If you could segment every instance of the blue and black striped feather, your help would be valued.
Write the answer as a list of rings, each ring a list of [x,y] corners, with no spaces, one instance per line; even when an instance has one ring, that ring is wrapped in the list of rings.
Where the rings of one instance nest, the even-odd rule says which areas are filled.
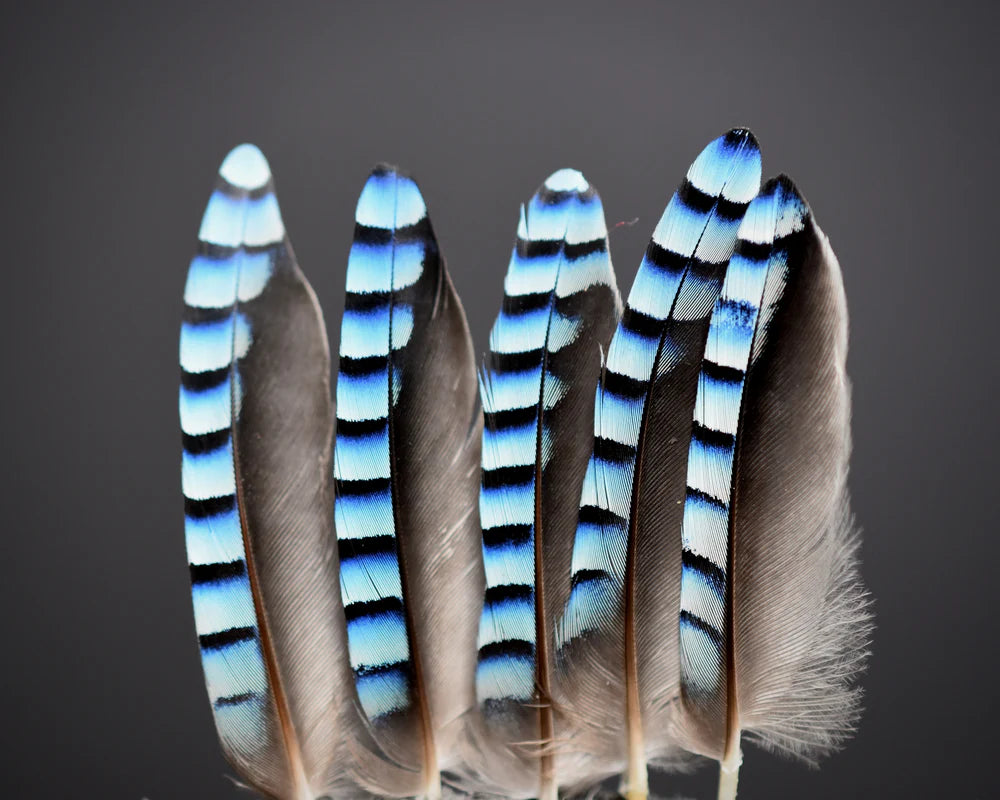
[[[359,701],[384,757],[360,763],[357,780],[378,795],[434,795],[440,792],[440,772],[454,762],[458,719],[474,702],[475,642],[483,580],[477,507],[481,424],[472,345],[464,313],[446,270],[419,190],[413,180],[392,167],[379,166],[371,173],[358,202],[354,235],[347,268],[347,290],[340,342],[335,457],[335,515],[342,599],[346,615],[348,647]]]
[[[859,694],[852,681],[864,663],[870,623],[868,604],[857,570],[856,537],[848,505],[846,481],[849,451],[849,386],[845,370],[847,315],[839,264],[805,202],[787,177],[770,180],[747,212],[721,295],[715,305],[698,381],[684,502],[680,630],[682,712],[676,718],[679,740],[687,749],[720,760],[731,774],[739,763],[740,732],[747,731],[767,745],[811,759],[841,743],[857,719]]]
[[[646,763],[651,759],[668,766],[680,757],[670,732],[670,719],[677,694],[677,634],[671,623],[678,607],[680,572],[680,514],[685,488],[685,464],[697,375],[711,308],[717,297],[742,215],[760,187],[760,151],[750,131],[734,130],[715,140],[699,155],[659,221],[634,282],[626,308],[611,343],[596,400],[593,452],[584,482],[572,561],[572,590],[559,631],[559,662],[572,691],[564,700],[577,732],[568,747],[581,753],[573,770],[581,781],[591,769],[598,775],[623,773],[622,791],[643,793],[646,789]]]
[[[330,467],[333,425],[326,332],[315,297],[297,265],[281,219],[267,162],[256,147],[242,144],[225,158],[202,222],[197,253],[188,272],[180,347],[182,374],[179,405],[183,442],[182,486],[185,499],[185,526],[197,630],[208,691],[223,750],[242,780],[266,796],[282,798],[312,798],[341,787],[343,742],[350,724],[342,703],[346,658],[343,612],[336,588],[336,561],[328,558],[333,545]]]
[[[480,497],[486,589],[480,625],[476,682],[479,711],[469,728],[469,767],[483,786],[509,797],[556,797],[552,758],[545,750],[553,735],[550,689],[553,630],[569,593],[568,577],[581,484],[591,448],[594,394],[601,366],[601,352],[606,349],[620,312],[620,300],[611,263],[602,204],[594,188],[575,170],[561,169],[548,178],[522,211],[505,281],[503,305],[493,327],[480,383],[485,416]]]

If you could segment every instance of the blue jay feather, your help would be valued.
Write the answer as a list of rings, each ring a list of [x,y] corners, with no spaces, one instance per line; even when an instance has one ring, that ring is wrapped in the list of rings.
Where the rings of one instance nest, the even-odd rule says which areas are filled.
[[[803,229],[804,206],[795,194],[786,194],[784,185],[776,181],[769,183],[751,205],[741,226],[737,249],[730,261],[722,293],[713,310],[704,359],[699,376],[692,434],[688,457],[687,485],[682,532],[682,570],[680,628],[682,683],[689,698],[697,699],[724,691],[728,554],[731,487],[740,409],[745,380],[768,273],[786,271],[789,241]]]
[[[594,393],[601,364],[601,350],[606,348],[618,317],[620,302],[611,264],[602,204],[594,188],[576,170],[562,169],[549,177],[522,211],[504,286],[503,304],[492,330],[480,386],[485,414],[480,498],[486,590],[479,630],[477,698],[482,717],[469,733],[480,758],[472,758],[484,784],[511,796],[538,797],[555,796],[551,758],[539,753],[538,743],[552,738],[552,714],[549,706],[550,654],[553,627],[568,594],[568,574],[581,482],[590,450]]]
[[[596,401],[593,452],[585,477],[572,560],[572,590],[560,630],[561,660],[573,692],[564,702],[577,728],[575,747],[583,753],[574,771],[599,768],[608,774],[624,771],[623,792],[645,792],[647,759],[670,760],[676,755],[669,733],[669,711],[677,691],[675,634],[669,634],[668,620],[676,616],[678,586],[673,566],[679,557],[679,518],[673,526],[663,517],[677,512],[684,493],[683,457],[691,423],[673,424],[688,417],[694,400],[690,365],[697,365],[707,330],[707,316],[718,293],[742,214],[760,186],[760,151],[750,132],[736,129],[712,142],[697,158],[659,221],[636,277],[624,313],[612,340]]]
[[[424,206],[414,183],[382,170],[369,179],[357,207],[355,237],[347,267],[347,290],[340,342],[340,365],[337,385],[336,510],[341,590],[346,615],[349,646],[361,706],[371,721],[412,707],[414,682],[399,562],[392,488],[389,411],[394,377],[389,353],[406,347],[412,330],[413,307],[397,294],[419,280],[426,256],[437,260],[436,244],[429,235]]]
[[[340,560],[340,587],[347,623],[348,646],[359,702],[384,757],[360,768],[373,792],[395,795],[440,793],[440,770],[452,761],[454,732],[462,712],[472,704],[476,625],[483,581],[476,514],[480,425],[472,347],[465,318],[444,266],[417,183],[389,166],[378,166],[367,181],[357,205],[355,231],[347,266],[345,311],[341,329],[335,456],[335,520]]]
[[[329,357],[324,326],[314,297],[297,266],[285,233],[266,160],[256,148],[243,144],[225,158],[200,229],[198,251],[189,268],[180,341],[181,384],[179,406],[183,436],[182,487],[185,499],[185,525],[196,624],[207,687],[224,753],[247,783],[270,797],[312,797],[340,784],[342,735],[350,726],[340,712],[342,672],[337,666],[344,658],[343,613],[335,590],[336,568],[326,556],[334,544],[329,509],[332,481],[315,467],[330,463],[333,417],[329,389]]]
[[[857,573],[857,539],[845,489],[849,451],[849,388],[845,372],[847,317],[840,269],[827,241],[791,181],[783,177],[770,181],[746,213],[721,295],[714,308],[700,372],[687,467],[687,489],[682,526],[683,564],[679,625],[682,702],[675,724],[680,745],[722,762],[720,797],[734,797],[742,731],[768,745],[810,760],[840,744],[857,719],[859,695],[853,681],[865,661],[870,622],[867,598]]]

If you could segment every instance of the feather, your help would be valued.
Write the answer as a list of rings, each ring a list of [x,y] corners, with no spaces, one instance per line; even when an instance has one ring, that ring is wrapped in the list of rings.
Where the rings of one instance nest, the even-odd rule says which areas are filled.
[[[540,749],[554,734],[549,696],[552,631],[568,597],[570,558],[582,480],[591,448],[594,393],[601,365],[600,351],[607,347],[621,307],[610,259],[602,203],[580,172],[564,168],[549,177],[521,212],[516,241],[507,272],[503,304],[493,327],[480,385],[485,414],[480,501],[487,588],[480,625],[476,681],[478,713],[471,718],[468,758],[481,787],[511,797],[556,798],[552,756]]]
[[[715,306],[701,370],[687,470],[687,497],[684,505],[680,629],[682,712],[676,719],[678,740],[688,749],[721,761],[720,798],[735,797],[741,731],[774,748],[812,758],[836,746],[849,733],[858,715],[859,691],[852,682],[865,660],[870,618],[856,560],[857,538],[848,506],[846,483],[849,451],[849,387],[845,371],[847,336],[846,304],[838,262],[804,201],[787,177],[771,180],[747,211],[720,297]]]
[[[335,455],[336,529],[340,559],[340,588],[347,621],[348,650],[360,704],[382,753],[380,758],[360,758],[358,781],[375,794],[440,796],[440,772],[454,764],[461,715],[473,705],[476,629],[484,585],[477,508],[481,425],[472,345],[464,313],[446,270],[417,184],[393,168],[379,165],[372,173],[358,201],[354,238],[348,262],[345,310],[341,330]]]
[[[207,687],[222,748],[241,779],[267,797],[311,799],[340,785],[342,743],[347,725],[341,711],[343,673],[336,665],[346,663],[343,613],[336,590],[329,470],[333,426],[326,333],[315,297],[297,265],[281,219],[267,162],[257,148],[242,144],[225,158],[200,228],[198,251],[189,268],[180,341],[181,382],[179,405],[183,441],[182,484],[185,501],[185,529],[196,624]]]
[[[744,209],[760,187],[760,151],[750,131],[734,130],[712,142],[696,159],[658,224],[635,279],[626,308],[611,343],[596,402],[593,452],[584,483],[572,559],[572,590],[559,632],[561,683],[571,689],[559,699],[574,732],[564,760],[566,774],[582,782],[622,772],[622,792],[631,797],[644,797],[648,793],[647,760],[670,764],[680,757],[669,733],[669,720],[678,690],[676,614],[679,601],[680,559],[680,505],[684,496],[685,463],[696,376],[711,311]]]

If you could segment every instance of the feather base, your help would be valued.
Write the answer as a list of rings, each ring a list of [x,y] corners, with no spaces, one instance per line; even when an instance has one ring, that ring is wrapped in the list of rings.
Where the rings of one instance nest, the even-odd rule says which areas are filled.
[[[738,731],[734,739],[730,743],[725,757],[720,763],[718,800],[735,800],[737,795],[739,772],[742,762],[742,754],[739,744],[740,736]]]

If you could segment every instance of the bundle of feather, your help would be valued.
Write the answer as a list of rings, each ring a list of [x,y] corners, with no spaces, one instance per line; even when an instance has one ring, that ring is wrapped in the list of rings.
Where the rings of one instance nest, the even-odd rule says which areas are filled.
[[[703,756],[721,762],[719,798],[735,797],[742,734],[810,761],[839,745],[855,724],[871,618],[857,567],[857,537],[848,505],[849,389],[845,373],[846,309],[839,265],[808,207],[787,177],[760,184],[760,152],[748,130],[732,130],[699,154],[657,225],[623,310],[612,269],[601,200],[579,171],[563,169],[550,176],[521,211],[500,309],[478,377],[470,334],[416,183],[393,167],[377,166],[361,192],[347,268],[335,406],[330,394],[330,358],[322,315],[285,234],[267,161],[253,145],[238,146],[222,163],[188,275],[180,343],[185,528],[196,624],[207,687],[223,752],[243,782],[264,796],[283,799],[464,796],[552,799],[590,791],[613,775],[628,799],[648,796],[647,767],[678,769]]]

